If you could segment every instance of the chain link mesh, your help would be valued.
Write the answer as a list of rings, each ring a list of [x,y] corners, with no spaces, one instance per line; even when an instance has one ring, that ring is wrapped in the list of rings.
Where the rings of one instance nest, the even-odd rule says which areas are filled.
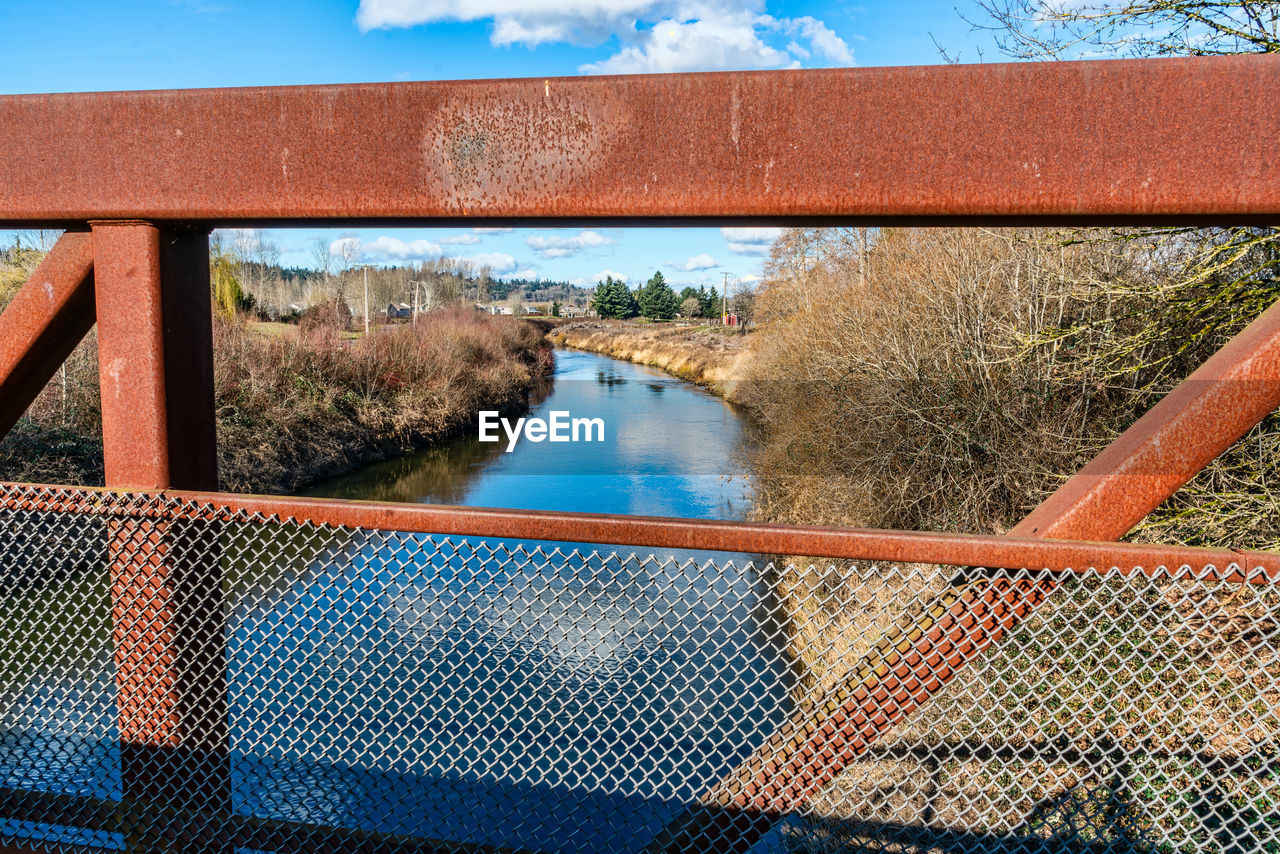
[[[1219,582],[1200,567],[1053,574],[676,554],[325,527],[225,512],[170,498],[0,486],[0,842],[58,850],[427,851],[623,852],[628,851],[1274,851],[1280,850],[1280,756],[1280,598],[1274,585]],[[808,762],[778,730],[822,732],[830,710],[910,645],[884,650],[883,637],[915,639],[940,608],[1001,584],[1025,586],[1027,613],[950,679],[940,663],[927,700],[900,720],[875,721],[878,737],[833,761],[819,788],[798,799],[785,776]],[[735,771],[765,767],[769,785],[746,798]],[[696,813],[697,833],[672,833]]]

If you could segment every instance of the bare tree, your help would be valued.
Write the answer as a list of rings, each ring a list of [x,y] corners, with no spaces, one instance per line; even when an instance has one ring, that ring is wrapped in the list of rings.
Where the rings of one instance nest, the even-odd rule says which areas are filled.
[[[326,288],[333,273],[337,262],[332,250],[331,242],[323,237],[315,237],[310,244],[310,256],[315,269],[322,274],[324,284]]]
[[[1117,2],[1090,0],[1080,3],[1064,3],[1059,0],[977,0],[986,20],[969,20],[975,28],[993,31],[997,46],[1008,55],[1024,59],[1062,59],[1081,58],[1098,54],[1138,57],[1187,55],[1218,55],[1280,52],[1280,3],[1275,0],[1124,0]]]

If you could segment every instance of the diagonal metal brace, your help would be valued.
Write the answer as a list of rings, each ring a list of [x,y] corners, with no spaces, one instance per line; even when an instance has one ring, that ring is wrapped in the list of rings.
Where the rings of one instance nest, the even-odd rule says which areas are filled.
[[[95,311],[92,238],[88,233],[68,232],[60,238],[0,316],[0,438],[8,433],[95,323]]]

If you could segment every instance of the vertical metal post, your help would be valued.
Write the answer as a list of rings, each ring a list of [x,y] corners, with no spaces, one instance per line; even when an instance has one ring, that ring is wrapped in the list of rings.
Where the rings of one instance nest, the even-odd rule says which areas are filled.
[[[212,835],[224,831],[219,819],[230,807],[224,610],[216,535],[194,523],[152,518],[116,520],[110,546],[115,659],[126,827],[131,847],[149,850],[209,850],[219,847]],[[120,489],[217,488],[213,389],[212,326],[207,232],[160,228],[147,222],[93,222],[106,485]]]

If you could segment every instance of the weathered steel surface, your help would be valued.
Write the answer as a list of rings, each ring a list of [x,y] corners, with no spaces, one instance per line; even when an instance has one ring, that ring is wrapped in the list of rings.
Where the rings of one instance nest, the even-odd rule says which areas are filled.
[[[107,504],[105,497],[123,490],[0,483],[0,508],[91,514],[108,513],[116,517],[215,521],[247,513],[284,522],[450,536],[634,546],[638,548],[685,549],[857,560],[884,563],[921,563],[1019,570],[1081,571],[1090,568],[1116,568],[1122,574],[1155,574],[1159,567],[1193,566],[1205,581],[1218,580],[1264,584],[1280,582],[1280,553],[1146,544],[1075,541],[1022,537],[847,528],[839,529],[746,522],[447,506],[312,498],[273,497],[166,489],[164,495],[182,502],[159,516],[141,501],[135,514],[121,514],[117,503]],[[129,494],[154,495],[133,490]]]
[[[170,496],[231,512],[248,512],[281,519],[315,524],[459,536],[624,545],[651,548],[689,549],[902,563],[923,563],[994,568],[1077,571],[1093,567],[1151,574],[1162,566],[1215,566],[1219,572],[1206,572],[1204,577],[1244,581],[1244,574],[1227,568],[1234,563],[1243,569],[1252,583],[1280,582],[1280,554],[1158,545],[1078,542],[1009,537],[849,528],[842,529],[708,520],[444,506],[168,491]]]
[[[966,666],[1046,600],[1058,586],[1052,578],[989,579],[964,574],[914,622],[889,631],[820,707],[803,707],[749,759],[704,796],[702,804],[670,826],[653,850],[674,850],[708,834],[727,808],[742,824],[726,850],[743,851],[781,815],[802,806],[895,725],[948,684]],[[1012,537],[1118,539],[1280,404],[1280,306],[1278,302],[1211,358],[1010,532]]]
[[[136,812],[136,835],[127,839],[131,849],[154,850],[166,828],[145,818],[161,805],[215,813],[230,809],[225,631],[219,555],[206,548],[196,551],[185,531],[192,523],[181,520],[113,519],[110,526],[109,555],[122,780],[126,804]],[[107,486],[137,488],[217,488],[213,401],[212,334],[207,233],[158,228],[145,222],[107,222],[93,224],[105,469]],[[201,838],[202,828],[183,828],[192,839],[177,846],[177,850],[206,851],[228,848],[224,840]]]
[[[254,89],[14,96],[0,98],[0,222],[54,223],[123,218],[217,222],[362,221],[645,221],[732,218],[738,221],[1102,221],[1275,222],[1280,204],[1280,56],[1233,57],[387,84]]]
[[[61,237],[0,315],[0,438],[11,429],[95,323],[92,241],[89,233],[67,233]]]
[[[208,241],[205,232],[158,228],[147,223],[111,222],[94,224],[93,236],[97,279],[97,304],[106,483],[119,488],[160,489],[171,487],[216,489],[216,439],[213,396],[212,323],[209,292]]]

